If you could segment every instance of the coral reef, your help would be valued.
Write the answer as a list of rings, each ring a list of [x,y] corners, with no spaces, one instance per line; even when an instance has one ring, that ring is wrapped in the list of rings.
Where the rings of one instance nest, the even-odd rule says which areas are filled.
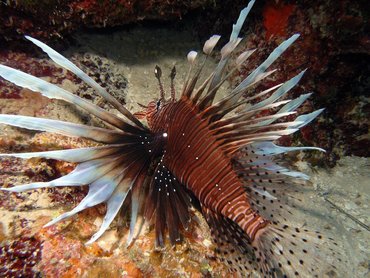
[[[0,16],[3,21],[2,26],[0,26],[0,39],[10,40],[19,38],[26,34],[45,40],[55,39],[60,38],[81,27],[107,27],[120,26],[130,23],[134,23],[145,20],[154,20],[163,21],[173,19],[178,19],[190,11],[199,8],[204,7],[212,1],[207,0],[185,1],[173,0],[169,1],[151,0],[136,0],[132,1],[122,0],[117,1],[103,0],[71,0],[67,1],[45,0],[40,1],[28,0],[10,0],[0,2]]]
[[[261,61],[275,47],[285,38],[295,33],[302,34],[295,47],[287,51],[283,58],[275,62],[275,67],[279,71],[272,76],[269,82],[264,82],[265,87],[260,86],[256,89],[262,89],[292,77],[301,70],[308,69],[300,85],[290,93],[290,97],[296,97],[299,91],[313,92],[316,96],[302,108],[309,111],[322,107],[326,109],[320,119],[313,124],[302,129],[301,134],[290,138],[284,138],[279,142],[284,145],[298,144],[319,146],[327,150],[325,161],[329,166],[334,166],[338,158],[345,155],[369,156],[370,144],[369,132],[370,116],[368,92],[370,88],[369,72],[370,52],[370,39],[368,30],[369,14],[366,9],[367,1],[350,2],[345,0],[337,1],[257,1],[254,13],[263,15],[263,21],[248,21],[249,30],[245,35],[246,39],[240,51],[257,48],[258,55],[254,55],[239,74],[233,76],[231,82],[236,83],[250,72],[255,64]],[[238,0],[235,5],[241,4]]]
[[[14,241],[9,244],[3,245],[0,249],[0,273],[1,277],[38,277],[40,273],[36,266],[40,260],[41,254],[41,245],[40,241],[32,237],[21,237]]]

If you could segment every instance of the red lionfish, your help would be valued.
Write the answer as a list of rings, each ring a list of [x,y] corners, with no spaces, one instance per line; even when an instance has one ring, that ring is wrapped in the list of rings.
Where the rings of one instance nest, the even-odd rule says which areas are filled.
[[[161,81],[161,70],[157,66],[154,72],[160,87],[160,98],[148,104],[143,113],[132,114],[127,109],[91,78],[70,61],[43,43],[31,37],[25,37],[42,49],[58,65],[72,72],[92,87],[110,104],[121,113],[119,117],[57,86],[38,78],[0,64],[0,75],[7,80],[52,99],[60,99],[76,105],[105,122],[108,128],[88,126],[61,121],[14,115],[0,115],[0,123],[23,128],[56,133],[67,136],[83,137],[104,144],[96,147],[40,152],[8,154],[1,155],[26,159],[36,157],[61,160],[76,163],[76,168],[69,174],[48,182],[37,182],[2,189],[13,192],[20,192],[40,188],[89,185],[88,194],[74,209],[59,216],[45,226],[50,226],[87,208],[103,203],[108,207],[100,228],[87,243],[95,242],[107,229],[123,206],[131,206],[131,216],[128,243],[132,242],[139,234],[145,219],[155,227],[156,246],[163,246],[167,231],[172,245],[180,240],[182,229],[189,227],[190,209],[193,205],[200,210],[208,223],[221,260],[228,263],[231,271],[243,276],[249,276],[253,272],[266,277],[317,277],[336,269],[341,263],[339,247],[332,239],[317,232],[287,225],[300,200],[293,195],[303,190],[307,175],[289,169],[276,162],[276,155],[298,150],[321,149],[313,147],[283,147],[273,144],[274,140],[297,131],[319,115],[322,109],[296,117],[293,121],[286,120],[311,94],[304,94],[293,100],[280,100],[300,81],[304,71],[284,83],[250,96],[244,97],[251,87],[274,72],[267,68],[300,36],[296,34],[283,42],[254,70],[226,96],[216,102],[215,95],[225,80],[247,60],[254,50],[245,51],[235,59],[236,67],[227,71],[227,65],[234,50],[240,42],[239,32],[254,2],[250,1],[233,26],[229,41],[222,47],[220,60],[214,71],[200,86],[196,85],[205,62],[220,38],[217,34],[212,36],[205,43],[203,49],[206,58],[197,66],[196,51],[188,53],[190,68],[179,99],[176,99],[174,80],[176,72],[174,67],[171,73],[171,96],[167,100]],[[137,119],[141,116],[146,116],[147,126]]]

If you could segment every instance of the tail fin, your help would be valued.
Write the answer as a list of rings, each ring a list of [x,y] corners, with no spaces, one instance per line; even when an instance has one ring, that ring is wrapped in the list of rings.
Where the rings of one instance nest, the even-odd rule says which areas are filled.
[[[259,270],[263,274],[274,277],[340,277],[349,270],[345,269],[348,265],[348,262],[343,254],[339,245],[333,239],[322,234],[316,231],[315,232],[304,229],[294,228],[286,225],[272,224],[272,223],[258,233],[252,244],[257,259]]]
[[[302,228],[295,228],[291,226],[271,222],[264,228],[258,231],[255,237],[252,241],[237,223],[223,216],[208,209],[203,206],[202,211],[210,227],[213,238],[217,246],[216,251],[218,256],[221,261],[228,265],[230,270],[243,277],[249,277],[255,275],[258,277],[343,277],[343,273],[354,273],[349,268],[349,263],[345,256],[342,246],[329,237],[317,231],[312,231]]]

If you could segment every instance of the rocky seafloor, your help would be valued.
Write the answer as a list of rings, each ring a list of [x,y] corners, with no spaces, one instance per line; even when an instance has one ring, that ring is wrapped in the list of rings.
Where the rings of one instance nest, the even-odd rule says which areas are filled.
[[[174,247],[167,245],[163,250],[154,250],[154,233],[149,229],[130,246],[126,248],[127,226],[125,216],[113,223],[108,231],[95,243],[89,246],[83,245],[97,230],[105,213],[104,205],[91,208],[70,219],[48,228],[42,226],[54,217],[73,208],[86,195],[87,187],[41,189],[24,193],[14,193],[0,192],[0,277],[224,277],[228,275],[227,267],[217,261],[209,231],[199,212],[194,211],[192,228],[188,232],[184,242]],[[158,88],[153,72],[155,65],[160,65],[164,74],[164,82],[168,85],[168,76],[173,64],[177,69],[176,86],[180,88],[187,71],[186,53],[192,49],[202,49],[191,31],[160,27],[136,27],[131,29],[104,33],[81,33],[73,35],[74,45],[62,52],[93,77],[132,111],[140,110],[138,103],[146,104],[158,95]],[[370,234],[368,229],[370,190],[370,158],[354,156],[345,156],[345,152],[336,151],[341,155],[328,168],[327,155],[317,152],[312,154],[302,153],[290,158],[294,160],[296,167],[311,176],[312,192],[304,196],[304,202],[316,208],[318,213],[325,216],[310,221],[317,227],[334,231],[337,241],[343,241],[352,267],[347,273],[339,273],[340,277],[366,277],[369,273]],[[50,100],[30,91],[17,87],[0,79],[0,113],[25,115],[65,120],[78,123],[101,125],[98,121],[82,111],[62,101]],[[0,62],[28,72],[65,88],[103,107],[109,108],[89,87],[67,71],[56,66],[44,55],[30,44],[30,51],[26,53],[16,49],[1,49]],[[23,160],[11,158],[0,158],[0,187],[7,187],[28,182],[51,180],[69,172],[74,168],[73,164],[58,161],[39,159]],[[74,148],[92,144],[84,140],[31,131],[0,125],[0,153],[38,151]],[[325,128],[321,128],[318,137],[314,130],[306,131],[309,135],[309,140],[299,137],[285,143],[293,144],[308,141],[317,145],[327,142],[323,137]],[[322,115],[317,123],[326,123],[328,118],[333,119],[333,115]],[[212,60],[204,71],[210,72],[215,64]],[[232,84],[228,84],[222,89],[224,94]],[[302,217],[302,226],[307,222]],[[361,118],[356,122],[367,122]],[[364,107],[360,104],[352,107]],[[281,64],[287,56],[283,56]]]

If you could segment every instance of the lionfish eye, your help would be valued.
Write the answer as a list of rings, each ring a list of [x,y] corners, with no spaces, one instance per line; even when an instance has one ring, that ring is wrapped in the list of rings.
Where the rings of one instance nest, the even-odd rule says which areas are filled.
[[[156,110],[159,111],[161,104],[161,100],[158,100],[156,103]]]

